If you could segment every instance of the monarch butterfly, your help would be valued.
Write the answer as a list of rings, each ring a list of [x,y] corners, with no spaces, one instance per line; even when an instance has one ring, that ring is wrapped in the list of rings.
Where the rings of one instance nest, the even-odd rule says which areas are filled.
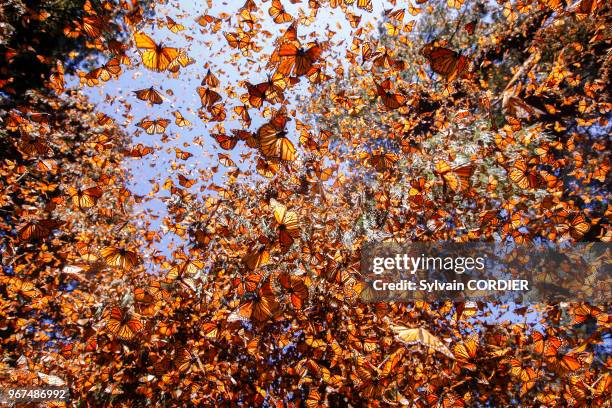
[[[322,82],[328,81],[332,77],[324,73],[322,67],[318,66],[312,66],[310,70],[306,73],[306,76],[311,83],[314,84],[318,84]]]
[[[540,403],[545,405],[543,406],[558,406],[557,402],[559,399],[559,395],[555,393],[552,389],[546,387],[543,392],[539,392],[536,396],[536,400]]]
[[[206,14],[199,16],[196,20],[196,22],[200,25],[205,27],[209,24],[216,24],[221,22],[221,19],[218,18],[208,14]]]
[[[253,356],[256,356],[259,350],[261,338],[260,336],[256,336],[249,340],[246,345],[246,352]],[[278,402],[277,402],[272,399],[269,401],[274,404],[278,405]],[[283,347],[285,346],[281,346],[279,347]]]
[[[554,220],[558,220],[560,219],[559,223],[556,227],[561,233],[568,234],[575,240],[580,240],[590,229],[591,225],[585,218],[582,214],[577,213],[571,217],[566,218],[560,217],[554,217]]]
[[[187,55],[185,51],[180,51],[178,57],[171,61],[167,68],[168,72],[177,73],[181,67],[185,67],[195,63],[195,60]]]
[[[357,7],[360,9],[367,10],[365,11],[371,12],[373,11],[372,0],[357,0]]]
[[[141,303],[153,303],[155,299],[154,298],[152,294],[146,289],[141,287],[139,287],[134,289],[134,300]]]
[[[350,24],[351,28],[357,28],[359,25],[361,21],[361,16],[356,15],[351,13],[347,11],[346,13],[346,17],[348,20]]]
[[[380,397],[388,385],[388,381],[380,381],[375,367],[368,363],[368,365],[358,365],[355,374],[352,374],[352,378],[356,386],[360,391],[360,393],[363,397],[371,400]]]
[[[299,143],[300,146],[303,146],[310,151],[322,153],[328,151],[329,144],[328,140],[322,137],[317,139],[323,141],[320,145],[317,140],[314,135],[307,131],[302,130],[300,134]]]
[[[103,126],[108,124],[113,123],[113,119],[107,115],[103,113],[100,112],[96,114],[98,124]]]
[[[152,281],[147,288],[148,292],[152,295],[155,300],[168,300],[170,297],[170,286],[166,282]]]
[[[298,40],[297,29],[297,21],[294,21],[285,31],[280,37],[275,40],[275,44],[278,45],[283,44],[289,42],[294,42]]]
[[[362,158],[365,158],[367,162],[373,166],[378,172],[383,172],[392,168],[399,160],[399,156],[394,153],[387,153],[381,151],[370,154],[366,153],[362,153]]]
[[[458,10],[460,9],[465,0],[447,0],[447,3],[448,7],[457,9]]]
[[[171,322],[168,322],[160,321],[157,327],[159,332],[162,336],[171,336],[175,335],[178,331],[178,329],[176,325]]]
[[[391,50],[384,46],[381,48],[379,47],[376,52],[372,55],[373,57],[373,65],[377,67],[388,69],[396,66],[397,61],[393,57],[395,52]]]
[[[202,87],[198,87],[197,92],[201,99],[202,107],[210,108],[216,103],[221,100],[221,96],[216,92],[208,88]]]
[[[582,303],[573,308],[573,319],[572,324],[577,325],[583,324],[588,321],[595,320],[599,320],[598,317],[601,316],[607,318],[600,308],[590,305],[586,303]]]
[[[257,132],[257,136],[260,149],[266,158],[280,159],[286,161],[294,161],[296,157],[296,149],[290,140],[286,137],[287,135],[285,128],[288,118],[283,114],[278,114],[269,122],[263,125]]]
[[[186,160],[193,156],[193,154],[189,152],[181,150],[180,148],[175,148],[175,157],[178,159],[182,160]]]
[[[169,120],[165,119],[158,119],[154,120],[144,119],[135,125],[145,130],[146,133],[150,135],[157,134],[161,134],[165,133],[166,127],[170,124]]]
[[[574,13],[574,14],[578,20],[582,20],[590,15],[595,13],[598,7],[598,0],[582,0],[578,3],[569,10]]]
[[[38,241],[43,239],[51,235],[52,231],[64,223],[56,220],[47,219],[47,220],[30,221],[23,227],[18,231],[18,236],[21,241]]]
[[[201,271],[204,267],[204,262],[200,260],[196,259],[186,259],[181,263],[173,267],[167,274],[166,278],[172,280],[179,279],[187,275],[194,275]]]
[[[418,205],[422,205],[426,199],[426,194],[429,188],[429,185],[423,177],[420,177],[414,180],[411,180],[410,184],[411,186],[409,190],[409,197],[410,201]]]
[[[472,301],[466,302],[461,302],[455,306],[455,313],[453,314],[453,318],[455,321],[466,320],[477,315],[478,311],[478,307],[477,303]],[[478,340],[476,337],[476,343]]]
[[[293,211],[288,211],[287,207],[273,199],[272,198],[271,206],[272,204],[275,219],[278,225],[277,230],[278,231],[280,244],[284,247],[288,247],[292,245],[295,238],[299,237],[300,233],[300,225],[297,213]]]
[[[180,127],[184,127],[191,126],[191,122],[183,117],[183,116],[180,111],[177,110],[172,112],[175,117],[175,124]]]
[[[363,64],[369,60],[374,54],[375,56],[374,51],[376,47],[376,45],[371,43],[372,42],[364,42],[361,47],[361,52],[362,64]]]
[[[262,83],[255,85],[253,85],[247,82],[246,85],[248,93],[248,101],[252,107],[259,108],[263,105],[264,102],[267,98],[266,94],[269,90],[269,86],[267,82]]]
[[[305,404],[307,408],[323,408],[327,406],[327,402],[322,396],[316,387],[311,387],[308,394]]]
[[[69,357],[73,355],[77,350],[75,349],[77,345],[76,341],[71,343],[67,343],[61,347],[61,352],[60,350],[61,355],[65,357]]]
[[[286,76],[292,75],[297,77],[305,75],[309,72],[315,62],[319,60],[324,49],[317,42],[313,46],[306,50],[300,47],[294,42],[290,42],[288,43],[282,44],[278,50],[279,65],[278,66],[278,72]]]
[[[275,176],[279,170],[279,166],[277,163],[259,158],[256,167],[256,171],[261,175],[267,178],[271,178]]]
[[[145,89],[134,91],[134,92],[138,99],[149,102],[152,104],[162,104],[163,100],[163,96],[152,86],[151,88]]]
[[[398,9],[396,10],[390,9],[384,11],[384,16],[389,19],[397,21],[398,23],[402,23],[404,19],[405,15],[405,9]]]
[[[240,8],[239,10],[247,10],[252,12],[257,10],[257,6],[254,0],[246,0],[244,4]]]
[[[30,156],[37,156],[49,154],[54,151],[44,142],[39,138],[33,138],[29,136],[25,136],[22,138],[22,142],[19,146],[19,150],[24,154]]]
[[[262,106],[264,101],[268,101],[272,103],[278,103],[283,101],[284,97],[283,92],[287,85],[287,81],[283,75],[279,73],[277,73],[267,79],[268,81],[253,85],[247,82],[246,85],[248,93],[248,101],[253,107],[258,108]]]
[[[179,174],[178,177],[179,181],[179,185],[183,186],[181,187],[189,188],[193,186],[196,182],[198,180],[194,179],[190,179],[181,174]]]
[[[238,139],[238,138],[221,133],[222,134],[212,134],[212,135],[219,144],[222,149],[226,150],[231,150],[236,146]]]
[[[198,358],[195,352],[191,351],[185,347],[181,347],[176,351],[175,365],[178,371],[182,373],[192,371],[192,370],[197,371],[199,367],[199,363]]]
[[[380,397],[385,389],[389,384],[390,378],[394,373],[397,366],[401,361],[404,353],[404,348],[399,348],[385,359],[379,366],[375,366],[362,356],[358,354],[356,372],[351,376],[355,382],[355,385],[362,390],[362,395],[367,398],[371,398]]]
[[[169,30],[174,33],[185,30],[185,26],[181,24],[176,23],[171,17],[167,16],[166,17],[166,25]]]
[[[213,88],[218,87],[220,83],[218,78],[214,75],[210,69],[209,68],[205,77],[202,82],[202,85],[206,84],[208,86]]]
[[[232,48],[236,48],[240,50],[244,56],[248,56],[250,50],[255,48],[252,39],[251,35],[240,30],[238,33],[225,32],[224,35],[229,44]]]
[[[203,333],[206,338],[211,339],[217,339],[224,336],[221,335],[225,332],[223,322],[222,320],[214,320],[202,323],[200,329]]]
[[[94,14],[88,13],[89,15],[85,16],[79,21],[73,20],[72,25],[66,26],[64,29],[64,33],[67,37],[72,38],[77,38],[84,33],[91,38],[96,38],[100,36],[102,32],[104,23],[102,19]]]
[[[253,271],[258,268],[267,264],[270,259],[270,253],[264,244],[256,250],[252,251],[245,255],[242,259],[244,263],[249,269]]]
[[[123,42],[116,39],[110,39],[107,44],[108,49],[113,55],[117,56],[123,64],[130,64],[130,60],[126,53],[129,45]]]
[[[436,172],[442,179],[445,188],[448,187],[455,192],[464,191],[468,189],[473,171],[473,166],[471,163],[463,164],[452,167],[444,160],[440,160],[435,163],[436,168]]]
[[[97,203],[98,199],[102,196],[103,192],[99,187],[95,186],[83,190],[72,187],[68,187],[68,193],[74,205],[81,209],[91,208]]]
[[[526,162],[523,160],[517,160],[509,171],[509,176],[511,180],[517,184],[520,188],[525,189],[532,189],[536,188],[540,186],[540,179],[539,175],[535,172],[528,169]]]
[[[147,155],[154,153],[154,149],[153,148],[148,146],[144,146],[143,144],[137,144],[136,146],[126,152],[127,155],[134,158],[141,158]]]
[[[385,22],[384,25],[385,26],[387,35],[393,37],[399,35],[399,34],[401,30],[401,26],[397,26],[393,23],[389,22]]]
[[[278,103],[283,101],[284,97],[283,92],[289,85],[294,83],[290,80],[287,80],[281,73],[277,73],[271,76],[269,76],[267,82],[268,88],[265,92],[265,96],[267,100],[273,103]]]
[[[141,52],[142,61],[146,68],[159,72],[166,70],[169,66],[179,55],[179,50],[171,47],[164,47],[163,45],[155,43],[149,36],[141,32],[135,32],[134,37],[137,48],[146,50]]]
[[[537,378],[537,374],[535,370],[531,367],[524,364],[522,360],[516,359],[511,359],[508,363],[510,367],[510,374],[515,377],[519,378],[522,382],[532,382]]]
[[[569,371],[571,372],[576,371],[584,365],[580,360],[578,354],[570,353],[566,354],[559,350],[564,343],[559,337],[549,337],[544,346],[544,351],[543,353],[547,363],[554,372]]]
[[[420,52],[428,61],[433,71],[445,78],[449,82],[461,76],[468,67],[469,61],[466,57],[452,50],[442,47],[435,46],[434,43],[429,43],[422,48]]]
[[[166,275],[165,280],[168,284],[177,281],[193,291],[196,291],[196,282],[194,278],[198,273],[198,272],[204,268],[204,263],[200,260],[193,259],[189,260],[186,260],[179,264],[172,267]]]
[[[58,169],[58,163],[56,160],[48,159],[42,159],[37,161],[36,166],[36,167],[40,172],[45,173],[49,172],[53,174],[56,174]]]
[[[56,67],[55,72],[52,73],[49,78],[48,87],[52,90],[58,94],[63,93],[65,86],[65,82],[64,75],[65,73],[63,65],[58,59],[56,62]]]
[[[248,110],[249,108],[248,106],[244,105],[239,105],[234,107],[234,111],[239,117],[245,127],[250,127],[252,121]]]
[[[309,295],[308,287],[305,284],[303,279],[298,276],[294,276],[287,273],[283,273],[278,277],[278,281],[280,285],[289,296],[292,306],[296,309],[302,309],[306,300],[308,299]]]
[[[258,287],[264,276],[264,272],[256,272],[248,274],[244,275],[244,274],[237,277],[232,280],[232,287],[236,288],[236,292],[241,296],[243,296],[247,293],[251,292],[255,292]]]
[[[269,282],[265,282],[254,294],[245,294],[247,301],[239,305],[237,309],[228,316],[227,321],[230,322],[242,320],[249,320],[257,322],[263,322],[270,319],[276,315],[279,310],[279,305],[271,289]]]
[[[119,307],[114,306],[105,312],[104,320],[106,321],[106,328],[115,336],[122,340],[132,340],[137,333],[141,332],[145,328],[142,322],[131,317],[129,313],[125,312]]]
[[[225,120],[227,116],[226,110],[225,109],[225,105],[221,104],[218,104],[208,108],[208,110],[211,114],[211,121],[216,121],[220,122]]]
[[[37,297],[41,293],[34,284],[33,282],[20,279],[16,277],[11,277],[8,282],[8,286],[7,290],[9,297],[13,298],[19,295],[24,296],[31,298]]]
[[[100,79],[105,82],[106,82],[113,78],[117,78],[122,74],[121,63],[118,57],[112,57],[107,63],[96,69],[91,72],[91,75],[93,78]]]
[[[543,184],[550,190],[555,190],[558,188],[562,188],[562,182],[555,176],[545,171],[540,171],[540,179]]]
[[[329,5],[333,8],[341,7],[343,10],[347,5],[351,5],[355,3],[355,0],[331,0]],[[372,7],[371,0],[358,0],[357,3],[357,7],[361,9],[363,9],[370,12],[373,10]],[[311,2],[313,1],[315,0],[311,0]]]
[[[232,129],[232,134],[239,140],[245,141],[248,146],[252,148],[257,148],[259,144],[258,143],[257,135],[251,132],[246,131],[241,129]]]
[[[534,350],[537,354],[541,354],[544,352],[545,338],[544,334],[538,331],[534,331],[531,336],[534,349]]]
[[[91,87],[95,86],[99,84],[99,72],[97,69],[87,73],[79,72],[78,71],[78,75],[80,79],[80,85],[85,84],[90,87]]]
[[[451,359],[455,359],[455,357],[444,343],[438,338],[422,327],[412,328],[405,327],[405,326],[390,324],[390,327],[398,339],[407,345],[420,344],[436,351]]]
[[[71,38],[77,38],[81,36],[81,30],[79,25],[73,23],[73,24],[65,26],[63,32],[66,37]]]
[[[273,19],[275,23],[280,24],[292,21],[293,17],[288,13],[286,11],[280,0],[272,0],[272,4],[268,11],[268,13]]]
[[[242,24],[246,24],[248,26],[248,30],[253,30],[257,21],[256,17],[248,10],[244,9],[240,11],[239,16],[239,22],[242,27]]]
[[[472,361],[477,357],[478,347],[478,338],[476,335],[472,335],[466,340],[458,344],[453,347],[453,353],[456,359],[460,364],[463,367],[471,371],[475,371],[477,367]]]
[[[590,385],[585,382],[585,378],[583,376],[573,375],[569,377],[569,390],[571,395],[580,406],[605,406],[605,401],[609,399],[610,392],[612,385],[612,375],[608,372],[606,372],[597,378],[597,380]]]
[[[136,253],[129,250],[123,248],[111,247],[104,247],[100,252],[101,255],[105,262],[109,266],[116,267],[124,270],[128,270],[132,268],[140,262]]]
[[[391,84],[390,79],[386,79],[380,84],[376,83],[376,88],[377,94],[381,99],[385,107],[392,110],[397,109],[406,103],[406,98],[402,95],[398,93],[394,93],[390,92]]]

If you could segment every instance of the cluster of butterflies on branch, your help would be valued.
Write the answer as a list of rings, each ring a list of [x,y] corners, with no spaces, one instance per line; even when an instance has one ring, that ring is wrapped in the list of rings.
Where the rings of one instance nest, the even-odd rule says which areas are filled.
[[[47,89],[29,93],[22,102],[0,114],[7,135],[1,167],[0,232],[3,266],[0,278],[0,339],[10,351],[0,364],[0,384],[42,385],[63,377],[74,398],[100,404],[130,406],[145,398],[153,404],[216,406],[227,404],[285,407],[360,406],[454,407],[524,403],[603,406],[612,389],[612,358],[600,351],[611,325],[609,306],[582,303],[524,306],[467,302],[366,302],[360,268],[361,248],[365,242],[467,241],[604,241],[611,241],[607,141],[610,102],[605,98],[608,5],[602,0],[581,0],[574,5],[558,0],[464,4],[462,0],[410,2],[404,9],[391,0],[378,26],[364,21],[375,5],[371,0],[246,1],[243,6],[196,17],[149,16],[137,1],[88,2],[63,32],[69,38],[86,38],[87,47],[105,56],[104,64],[76,74],[82,88],[104,87],[131,72],[179,82],[196,64],[205,66],[189,94],[151,84],[128,90],[143,110],[171,109],[163,118],[135,117],[130,101],[107,94],[108,106],[125,108],[123,125],[90,105],[79,90],[67,89],[63,62],[50,61]],[[151,178],[152,192],[140,196],[129,189],[139,176],[124,171],[125,160],[153,161],[169,153],[171,170],[165,182]],[[195,60],[189,48],[160,43],[156,34],[163,30],[197,45],[200,33],[223,43],[224,66]],[[310,42],[300,33],[319,25],[322,14],[331,11],[345,17],[346,27],[315,29]],[[105,37],[114,19],[121,19],[127,35],[124,42]],[[218,149],[215,165],[205,170],[192,145],[199,145],[207,154]],[[170,132],[189,132],[202,126],[204,136],[178,142]],[[152,199],[164,205],[163,216],[139,210]],[[605,266],[610,254],[606,252],[586,261],[594,271]],[[227,86],[229,66],[239,67],[240,79]],[[124,124],[135,125],[134,136],[121,130]],[[198,108],[189,106],[192,95],[200,100]],[[446,26],[436,32],[428,19]],[[454,18],[435,17],[452,9]],[[588,275],[575,278],[596,286]],[[585,65],[598,74],[583,75]],[[157,1],[158,10],[172,5]]]

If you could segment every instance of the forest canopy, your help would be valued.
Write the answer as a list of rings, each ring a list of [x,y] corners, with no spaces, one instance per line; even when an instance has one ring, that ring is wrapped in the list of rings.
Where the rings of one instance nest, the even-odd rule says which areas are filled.
[[[559,302],[516,304],[458,301],[365,302],[361,249],[368,243],[489,242],[516,244],[610,242],[610,72],[612,65],[609,4],[603,0],[499,0],[495,2],[452,0],[275,0],[234,2],[50,1],[9,0],[0,5],[0,216],[0,388],[61,386],[69,389],[70,400],[53,404],[100,406],[412,406],[421,407],[506,406],[605,406],[612,391],[609,303]],[[589,267],[610,267],[609,247]],[[576,276],[576,284],[586,284],[588,276]]]

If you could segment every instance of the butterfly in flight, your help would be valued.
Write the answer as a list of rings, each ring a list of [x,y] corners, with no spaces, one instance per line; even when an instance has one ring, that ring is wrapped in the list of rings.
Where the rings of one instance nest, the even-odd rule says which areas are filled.
[[[432,43],[429,43],[422,48],[420,52],[428,61],[433,71],[443,77],[450,82],[458,78],[464,74],[468,68],[469,62],[468,58],[454,51],[447,48],[436,46]]]
[[[287,132],[285,128],[288,118],[282,113],[276,115],[271,121],[265,124],[258,130],[257,135],[261,151],[266,158],[279,159],[286,161],[294,161],[296,157],[296,150],[292,142],[287,137]]]
[[[145,328],[141,321],[130,316],[130,314],[119,307],[115,306],[106,311],[105,312],[103,317],[106,322],[106,327],[113,335],[122,340],[133,340],[136,334],[140,332]]]
[[[451,167],[445,160],[438,160],[435,165],[436,169],[435,170],[438,175],[442,178],[444,188],[448,187],[455,192],[467,190],[470,184],[470,179],[473,172],[473,165],[469,163]]]
[[[141,55],[142,61],[145,67],[151,70],[159,72],[168,69],[169,65],[179,56],[179,51],[177,48],[169,47],[165,47],[161,44],[156,43],[147,35],[141,32],[136,32],[134,36],[136,47],[145,51],[141,51]]]

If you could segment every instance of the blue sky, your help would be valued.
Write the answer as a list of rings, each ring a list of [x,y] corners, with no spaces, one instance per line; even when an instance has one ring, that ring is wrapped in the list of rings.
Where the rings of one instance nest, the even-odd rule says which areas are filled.
[[[163,5],[157,4],[154,19],[142,27],[142,31],[164,45],[185,49],[195,63],[180,70],[177,78],[166,72],[159,73],[148,70],[140,64],[140,58],[134,47],[129,50],[132,67],[123,66],[124,72],[120,77],[94,87],[83,87],[83,91],[99,110],[114,118],[132,137],[132,145],[139,143],[155,147],[156,153],[141,159],[126,159],[126,166],[132,175],[130,189],[134,194],[149,195],[155,181],[162,188],[165,181],[170,177],[178,187],[178,172],[189,178],[201,178],[198,172],[208,172],[218,164],[217,152],[225,153],[209,135],[217,123],[205,123],[198,118],[197,111],[202,105],[196,91],[208,68],[222,81],[218,90],[226,104],[228,119],[222,124],[226,131],[243,128],[238,120],[232,119],[234,106],[240,105],[239,96],[247,92],[241,81],[248,81],[254,84],[265,81],[270,71],[265,67],[275,39],[285,31],[290,23],[276,24],[268,14],[271,1],[257,2],[261,9],[255,13],[261,26],[256,42],[263,50],[248,57],[242,56],[239,51],[229,47],[222,32],[235,30],[242,1],[228,2],[213,1],[212,8],[208,9],[203,3],[182,1]],[[328,40],[328,30],[336,32],[331,38],[333,46],[328,53],[341,58],[327,58],[329,62],[343,61],[344,52],[351,44],[353,30],[342,11],[326,7],[320,9],[315,22],[308,26],[299,24],[298,32],[303,42]],[[169,192],[161,189],[136,209],[142,218],[150,221],[153,229],[158,229],[166,211],[162,197],[169,197]],[[171,120],[162,143],[162,135],[148,135],[135,125],[146,116],[152,119],[159,117]],[[360,28],[370,24],[377,26],[384,10],[393,8],[387,1],[374,1],[374,9],[371,14],[351,6],[350,11],[362,17]],[[229,16],[229,21],[224,21],[219,31],[215,34],[200,26],[195,20],[204,13],[218,17],[223,13]],[[137,99],[133,91],[150,87],[160,90],[165,98],[163,104],[152,106]],[[289,112],[297,107],[296,99],[309,93],[305,78],[302,83],[286,92]],[[254,168],[254,154],[248,162],[241,162],[240,154],[252,150],[239,143],[230,155],[240,169]],[[296,18],[301,10],[308,16],[309,10],[307,1],[296,4],[284,1],[287,11]],[[165,21],[166,15],[185,26],[186,30],[174,33],[158,23]],[[250,130],[254,131],[266,121],[262,116],[263,107],[259,112],[255,109],[250,110],[252,121]],[[178,128],[171,113],[178,109],[193,125],[188,128]],[[169,232],[157,247],[162,253],[169,254],[174,237]],[[186,161],[175,159],[175,147],[194,155]],[[224,168],[219,164],[219,172],[212,178],[216,184],[223,185]],[[197,182],[189,191],[196,192],[204,186]],[[297,134],[290,131],[290,136],[297,147]],[[74,77],[67,82],[73,86],[78,83],[78,78]],[[289,130],[294,130],[295,120],[289,123]],[[331,74],[334,66],[327,66],[327,72]],[[211,191],[204,191],[201,196],[209,195]],[[296,117],[305,121],[298,111]],[[149,215],[160,216],[156,220]],[[200,138],[201,144],[193,143]],[[166,94],[169,89],[173,95]]]

